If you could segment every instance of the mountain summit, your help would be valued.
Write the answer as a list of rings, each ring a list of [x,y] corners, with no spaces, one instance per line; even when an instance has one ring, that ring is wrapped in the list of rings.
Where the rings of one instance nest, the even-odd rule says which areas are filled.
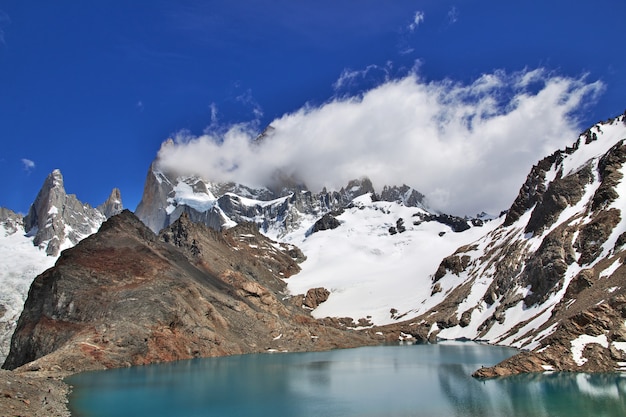
[[[105,204],[96,209],[79,201],[74,194],[66,194],[62,173],[57,169],[48,175],[34,202],[31,206],[28,213],[24,218],[24,228],[27,234],[33,237],[34,245],[45,249],[46,253],[51,256],[57,256],[63,248],[73,246],[85,237],[95,232],[101,223],[109,217],[120,212],[122,208],[121,198],[119,190],[115,189]]]

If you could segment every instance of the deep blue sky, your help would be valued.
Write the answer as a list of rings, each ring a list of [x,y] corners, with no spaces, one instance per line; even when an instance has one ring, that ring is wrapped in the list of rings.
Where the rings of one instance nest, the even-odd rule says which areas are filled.
[[[147,171],[163,140],[184,129],[199,135],[210,123],[222,125],[257,120],[259,129],[284,114],[306,105],[320,105],[336,95],[357,94],[390,78],[405,76],[413,67],[424,80],[448,79],[468,84],[484,73],[542,68],[560,75],[603,82],[605,91],[580,114],[580,128],[623,112],[626,107],[626,54],[623,46],[626,33],[626,4],[623,0],[573,1],[388,0],[166,1],[96,1],[0,0],[0,177],[0,205],[25,214],[47,174],[57,167],[64,173],[66,190],[94,206],[103,202],[113,187],[120,187],[125,206],[134,210],[140,198]],[[345,70],[362,71],[371,68],[352,83],[339,89],[333,87]]]

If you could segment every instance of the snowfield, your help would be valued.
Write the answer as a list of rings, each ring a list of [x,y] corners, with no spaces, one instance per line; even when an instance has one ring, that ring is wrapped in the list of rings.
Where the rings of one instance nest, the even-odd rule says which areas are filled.
[[[461,246],[471,243],[495,228],[501,223],[501,219],[486,222],[483,227],[474,227],[457,234],[448,226],[435,221],[418,223],[420,219],[413,214],[426,211],[392,202],[372,202],[371,195],[367,194],[354,199],[354,206],[336,218],[342,223],[337,229],[316,232],[307,237],[301,233],[287,235],[282,240],[299,246],[308,259],[301,264],[302,272],[286,280],[291,294],[304,294],[309,288],[324,287],[331,292],[330,298],[312,312],[314,318],[337,317],[368,318],[373,324],[380,325],[392,323],[399,319],[407,320],[417,316],[431,308],[446,296],[443,292],[431,296],[432,277],[443,258],[453,253]],[[391,235],[389,230],[401,217],[407,231]],[[391,312],[392,308],[398,311],[394,316]]]

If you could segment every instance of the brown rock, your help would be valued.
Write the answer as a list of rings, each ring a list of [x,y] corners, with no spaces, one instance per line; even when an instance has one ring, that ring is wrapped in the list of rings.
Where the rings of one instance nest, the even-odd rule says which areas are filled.
[[[330,292],[326,289],[322,287],[314,288],[308,290],[304,300],[303,305],[311,309],[314,309],[329,298]]]

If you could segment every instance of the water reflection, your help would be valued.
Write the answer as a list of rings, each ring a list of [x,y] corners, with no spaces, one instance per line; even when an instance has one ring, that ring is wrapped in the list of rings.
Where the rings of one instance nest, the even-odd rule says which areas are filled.
[[[567,415],[626,416],[626,379],[618,374],[589,375],[579,374],[528,375],[484,381],[471,378],[471,372],[483,365],[492,365],[513,354],[513,350],[465,343],[436,345],[379,347],[311,353],[240,356],[186,361],[176,363],[76,375],[69,380],[75,387],[69,402],[74,416],[110,416],[133,415],[170,416],[322,416],[370,417],[379,416],[542,416]]]

